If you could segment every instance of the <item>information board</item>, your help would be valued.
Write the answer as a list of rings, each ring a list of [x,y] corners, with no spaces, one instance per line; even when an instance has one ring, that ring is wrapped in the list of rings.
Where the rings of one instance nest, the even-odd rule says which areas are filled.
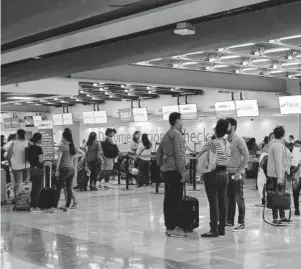
[[[44,155],[44,160],[53,160],[54,158],[54,146],[53,129],[53,125],[52,121],[43,121],[38,124],[38,129],[39,131],[42,135],[41,147],[42,147]]]

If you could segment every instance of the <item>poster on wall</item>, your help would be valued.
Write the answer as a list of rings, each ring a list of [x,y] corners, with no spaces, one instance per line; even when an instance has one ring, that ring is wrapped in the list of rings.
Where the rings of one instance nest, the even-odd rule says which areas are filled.
[[[169,115],[174,112],[179,112],[179,107],[178,105],[175,105],[171,106],[162,106],[163,121],[164,120],[169,120]]]
[[[237,117],[255,117],[259,116],[259,111],[258,104],[256,99],[252,100],[241,100],[235,101],[235,104],[237,113]]]
[[[296,95],[294,96],[283,96],[279,97],[279,103],[281,114],[285,115],[294,114],[301,114],[301,95]]]
[[[118,110],[120,122],[125,123],[133,122],[133,116],[132,109],[130,108],[126,108],[124,109],[120,109]]]
[[[182,119],[187,120],[194,120],[198,118],[197,104],[186,104],[184,105],[179,105],[179,110],[182,115]]]
[[[224,118],[231,117],[235,117],[237,116],[235,102],[233,101],[226,101],[224,102],[216,102],[215,105],[215,109],[217,118]]]
[[[44,155],[44,160],[46,160],[50,161],[54,159],[54,146],[53,129],[53,125],[52,121],[43,121],[38,124],[38,129],[39,131],[42,135],[41,147],[42,147]]]
[[[134,122],[147,122],[148,120],[148,112],[146,108],[134,108],[132,109]]]

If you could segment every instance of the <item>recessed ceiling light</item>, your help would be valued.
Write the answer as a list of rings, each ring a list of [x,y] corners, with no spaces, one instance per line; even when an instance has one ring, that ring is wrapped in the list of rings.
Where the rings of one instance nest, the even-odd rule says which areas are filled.
[[[33,104],[33,102],[31,101],[29,101],[25,103],[29,104]]]
[[[152,88],[149,86],[145,89],[150,90]]]
[[[271,53],[280,52],[284,51],[288,51],[292,49],[289,48],[275,48],[271,49],[268,49],[264,51],[264,54]]]
[[[270,71],[270,73],[283,73],[287,71],[284,70],[272,70],[274,71]]]
[[[243,44],[235,45],[228,47],[228,49],[235,48],[245,47],[254,45],[254,43],[247,43]]]
[[[93,86],[96,87],[98,86],[98,83],[93,83]]]
[[[200,63],[196,61],[189,61],[191,62],[186,62],[182,63],[182,66],[193,65]]]
[[[19,103],[15,103],[15,105],[22,105]]]
[[[130,84],[125,85],[128,86],[128,87],[132,85]]]
[[[104,93],[107,95],[109,95],[109,93],[107,92]]]
[[[121,88],[125,88],[125,85],[121,85]]]
[[[62,99],[61,103],[65,103],[64,99],[63,101]]]
[[[39,101],[43,103],[46,102],[48,101],[46,101],[42,99],[42,100]]]
[[[94,100],[97,98],[93,97],[91,98]]]
[[[128,93],[129,97],[131,94],[132,93]]]
[[[75,99],[75,97],[74,96],[70,96],[71,99]]]
[[[125,90],[126,94],[128,91],[126,88]]]
[[[150,90],[147,92],[150,94],[153,92]]]
[[[261,62],[266,62],[271,60],[267,58],[263,58],[261,59],[256,59],[252,60],[252,63]]]
[[[215,65],[214,68],[221,68],[228,67],[230,65]]]
[[[103,91],[105,89],[101,87],[100,86],[99,91]]]
[[[280,66],[288,66],[301,65],[301,63],[297,62],[291,62],[289,63],[284,63]]]
[[[41,104],[36,103],[35,105],[37,106],[41,106]]]
[[[110,88],[108,87],[104,87],[104,90],[108,90]]]
[[[228,55],[220,57],[221,60],[226,59],[230,59],[239,58],[242,56],[236,55]]]
[[[244,68],[243,71],[248,71],[257,70],[259,68]]]
[[[185,54],[182,56],[187,56],[192,55],[201,54],[205,52],[203,51],[197,51],[199,52],[194,52]]]
[[[176,90],[173,88],[170,89],[172,92]]]
[[[54,99],[55,101],[59,99],[57,98]]]
[[[86,94],[87,97],[91,97],[91,95],[90,94]]]
[[[32,97],[20,96],[14,96],[10,97],[7,97],[7,99],[14,100],[27,100],[34,99]]]
[[[111,96],[110,94],[109,98],[113,98],[112,94]]]
[[[80,90],[80,93],[84,93],[84,91],[82,90]]]
[[[280,41],[283,40],[287,40],[292,39],[301,38],[301,35],[292,35],[294,36],[283,37],[279,39]]]

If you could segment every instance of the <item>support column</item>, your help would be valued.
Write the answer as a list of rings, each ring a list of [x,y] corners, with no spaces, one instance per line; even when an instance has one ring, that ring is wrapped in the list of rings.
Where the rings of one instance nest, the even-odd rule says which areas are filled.
[[[292,80],[288,79],[287,81],[286,79],[286,91],[287,93],[291,93],[293,95],[301,95],[301,80]],[[299,135],[296,138],[295,136],[295,140],[301,140],[301,114],[299,114],[298,117],[298,119],[296,123],[296,127],[298,130],[297,134]]]

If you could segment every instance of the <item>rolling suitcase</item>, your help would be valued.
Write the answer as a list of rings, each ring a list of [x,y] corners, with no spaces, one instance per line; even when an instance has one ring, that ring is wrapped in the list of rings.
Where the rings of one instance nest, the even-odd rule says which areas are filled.
[[[4,169],[1,169],[1,205],[6,204],[6,173]]]
[[[52,181],[52,164],[49,160],[49,162],[45,162],[44,169],[44,184],[42,190],[41,190],[38,204],[40,209],[49,209],[53,207],[56,207],[56,190],[53,186]],[[47,183],[47,179],[49,179],[49,184],[45,184]]]
[[[178,214],[179,220],[177,224],[177,226],[187,232],[191,232],[194,229],[199,227],[199,202],[197,198],[189,196],[186,195],[186,188],[184,183],[183,191],[183,195],[181,204],[179,208]]]

